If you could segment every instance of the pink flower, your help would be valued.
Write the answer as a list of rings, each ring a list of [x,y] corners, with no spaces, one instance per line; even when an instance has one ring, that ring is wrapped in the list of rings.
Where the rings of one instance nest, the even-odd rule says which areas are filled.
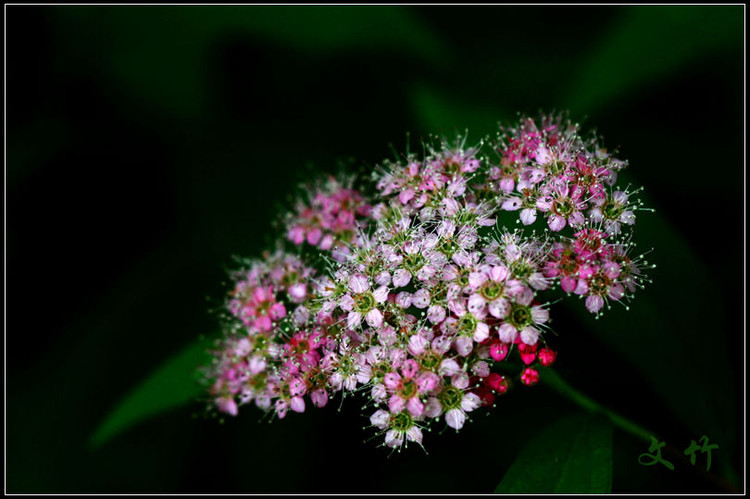
[[[403,412],[396,414],[390,414],[383,410],[377,410],[370,418],[371,424],[381,430],[385,431],[385,445],[392,448],[399,447],[403,444],[405,440],[421,444],[422,440],[422,433],[420,428],[416,425],[414,420],[408,412]]]
[[[586,205],[581,199],[574,194],[570,195],[570,190],[568,184],[562,184],[549,189],[549,193],[537,199],[536,203],[536,207],[543,212],[548,213],[548,223],[550,230],[557,232],[561,230],[568,224],[575,227],[585,224],[585,217],[582,212]]]
[[[405,269],[401,268],[395,270],[393,276],[393,284],[394,288],[398,288],[405,287],[410,282],[411,278],[411,273]]]
[[[586,298],[585,303],[586,307],[588,311],[595,314],[599,312],[603,306],[604,302],[603,298],[599,295],[591,295]]]
[[[481,271],[473,272],[469,275],[469,284],[472,290],[479,291],[472,295],[469,300],[469,309],[473,312],[483,312],[485,304],[488,304],[488,311],[493,317],[502,318],[507,315],[509,304],[505,294],[505,283],[510,275],[508,268],[502,265],[495,265],[490,267],[486,266]]]
[[[449,307],[453,313],[457,316],[457,319],[446,320],[443,324],[455,330],[457,336],[455,340],[456,348],[460,355],[465,356],[469,355],[473,349],[473,342],[480,343],[489,337],[489,326],[483,321],[486,317],[486,313],[483,309],[483,303],[479,303],[479,300],[468,301],[469,308],[466,307],[463,299],[449,300]]]
[[[385,286],[381,286],[372,292],[369,291],[370,287],[368,279],[362,275],[354,275],[349,280],[349,289],[352,294],[346,294],[341,297],[338,304],[340,308],[348,312],[347,321],[347,328],[354,329],[359,327],[362,321],[363,317],[369,326],[375,328],[380,327],[383,321],[383,315],[381,310],[377,307],[386,302],[388,295],[388,288]]]
[[[576,238],[573,245],[575,251],[578,257],[584,260],[588,260],[596,257],[605,244],[606,233],[589,228],[576,232],[574,235]]]
[[[366,366],[366,361],[363,355],[358,353],[353,352],[349,342],[343,340],[339,345],[338,351],[329,351],[321,361],[320,365],[323,371],[330,374],[328,380],[330,388],[334,391],[340,391],[344,389],[348,391],[354,391],[358,382],[370,380],[371,371]]]
[[[462,428],[466,420],[466,413],[471,412],[481,406],[481,401],[478,395],[471,392],[464,392],[452,386],[445,388],[438,397],[445,412],[445,421],[448,426],[457,430]]]
[[[522,301],[517,301],[511,304],[510,310],[503,323],[498,328],[498,336],[500,340],[505,343],[513,343],[520,336],[521,341],[526,344],[532,345],[537,342],[540,332],[537,326],[546,323],[549,318],[549,311],[540,305],[530,306],[530,299],[525,299]]]
[[[621,224],[632,225],[635,223],[634,207],[628,204],[629,196],[627,192],[623,191],[614,191],[609,197],[603,195],[595,200],[595,205],[590,212],[590,216],[592,220],[603,224],[607,233],[615,235],[620,233],[621,229]]]
[[[434,324],[439,324],[445,319],[446,315],[445,309],[441,306],[437,305],[433,305],[428,308],[427,313],[427,317],[430,322]]]
[[[387,373],[384,378],[384,383],[386,387],[391,395],[387,402],[391,413],[399,413],[405,409],[415,418],[421,417],[424,412],[424,405],[419,397],[434,388],[435,384],[434,380],[427,372],[425,377],[420,378],[418,383],[419,367],[416,361],[410,359],[405,362],[401,369],[401,376],[396,372]]]
[[[490,345],[490,355],[494,360],[498,362],[503,360],[507,355],[509,350],[508,343],[503,342],[499,341],[493,341]]]
[[[536,209],[532,208],[526,208],[521,211],[520,216],[520,221],[525,225],[529,225],[533,223],[537,218]]]
[[[272,286],[260,286],[253,289],[251,294],[247,300],[238,311],[238,315],[245,325],[254,327],[261,331],[270,331],[273,327],[274,322],[286,316],[286,309],[283,303],[277,302]]]

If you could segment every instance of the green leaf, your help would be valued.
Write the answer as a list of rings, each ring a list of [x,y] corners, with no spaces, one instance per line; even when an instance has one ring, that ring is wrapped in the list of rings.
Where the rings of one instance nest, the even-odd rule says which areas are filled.
[[[570,83],[569,97],[562,102],[576,114],[590,112],[628,92],[635,91],[648,82],[665,77],[706,54],[714,51],[735,49],[740,56],[743,39],[743,6],[685,6],[677,7],[655,6],[639,6],[626,9],[607,37],[594,45],[590,54],[586,57]]]
[[[411,100],[415,115],[423,130],[428,130],[432,132],[442,131],[448,133],[455,131],[462,132],[467,129],[471,137],[479,138],[496,130],[499,120],[509,115],[506,110],[480,103],[473,103],[452,97],[432,86],[425,84],[416,84],[412,89]]]
[[[583,414],[574,414],[558,420],[543,429],[525,446],[518,457],[505,474],[495,490],[496,493],[610,493],[612,485],[612,428],[608,420],[600,416]]]
[[[180,7],[148,6],[149,7],[66,8],[58,10],[60,29],[69,31],[68,39],[77,41],[77,45],[65,48],[79,56],[84,64],[95,64],[105,70],[122,90],[123,96],[167,112],[195,119],[199,118],[207,96],[210,82],[206,77],[213,68],[214,49],[221,44],[238,40],[265,41],[293,52],[305,59],[330,56],[335,53],[390,52],[417,62],[424,62],[434,65],[451,58],[452,51],[411,10],[402,7],[280,6],[184,6]],[[309,75],[299,74],[300,89]],[[251,67],[256,62],[251,59],[246,62]]]
[[[192,344],[169,359],[120,402],[103,421],[89,439],[89,446],[97,447],[139,422],[167,410],[175,408],[195,400],[201,394],[201,388],[197,378],[197,367],[206,363],[207,352],[210,342],[205,339]]]

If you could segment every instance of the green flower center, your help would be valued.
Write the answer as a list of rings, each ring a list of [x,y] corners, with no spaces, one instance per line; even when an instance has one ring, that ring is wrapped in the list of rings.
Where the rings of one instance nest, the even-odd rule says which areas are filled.
[[[311,384],[315,387],[321,387],[325,386],[328,380],[329,375],[324,371],[320,369],[315,369],[310,371],[308,375],[308,380],[309,378]]]
[[[468,335],[469,334],[473,334],[476,329],[478,321],[471,313],[467,313],[458,321],[458,327],[460,334]]]
[[[373,296],[370,292],[366,292],[353,296],[356,311],[362,313],[367,313],[375,307],[375,300]]]
[[[451,237],[444,240],[440,246],[438,250],[450,258],[460,249],[455,239]]]
[[[260,372],[249,380],[249,384],[254,391],[261,391],[265,389],[266,385],[266,372]]]
[[[555,175],[562,173],[565,169],[567,164],[563,161],[559,160],[555,161],[551,161],[548,165],[549,172]]]
[[[375,381],[382,381],[386,373],[390,372],[389,363],[381,362],[372,366],[371,369],[372,376]]]
[[[297,273],[292,271],[288,273],[284,274],[281,281],[284,286],[289,286],[299,281],[299,277]]]
[[[287,400],[291,398],[290,388],[288,384],[289,383],[284,383],[281,387],[280,391],[281,393],[281,398],[283,399],[287,399]]]
[[[414,396],[417,392],[417,387],[415,382],[411,381],[404,381],[402,385],[400,393],[403,398],[408,399]]]
[[[506,320],[518,330],[521,330],[532,322],[532,316],[530,307],[513,303],[510,312]]]
[[[460,407],[463,396],[460,390],[452,386],[448,386],[440,393],[438,397],[441,404],[444,409],[447,410],[455,409]]]
[[[623,209],[620,205],[611,201],[606,201],[602,207],[601,211],[605,218],[612,220],[617,220],[621,216]]]
[[[395,430],[400,432],[404,432],[410,429],[413,425],[413,420],[411,416],[407,411],[404,411],[392,417],[391,422],[391,427]]]
[[[524,280],[528,278],[534,271],[535,269],[534,265],[525,258],[520,258],[512,265],[513,272],[519,279]]]
[[[257,351],[263,351],[266,349],[267,343],[267,338],[262,335],[258,335],[254,337],[254,350]]]
[[[453,174],[457,174],[460,170],[460,166],[461,166],[460,162],[457,161],[453,159],[448,159],[444,164],[444,170],[446,173]]]
[[[296,353],[304,353],[308,351],[309,349],[309,344],[307,340],[300,340],[296,345],[294,349],[295,354]]]
[[[610,280],[603,273],[598,273],[593,275],[589,281],[589,286],[591,290],[594,294],[603,295],[607,293],[609,286]]]
[[[495,281],[487,281],[480,290],[480,294],[489,301],[495,300],[503,294],[504,288],[502,284]]]
[[[425,259],[419,252],[414,254],[407,254],[404,258],[404,267],[413,273],[420,269],[425,263]]]
[[[561,272],[565,275],[570,275],[575,273],[577,269],[578,265],[575,259],[568,257],[564,257],[560,261],[559,265]]]
[[[327,336],[335,338],[339,337],[342,331],[342,327],[338,323],[334,323],[327,326],[325,326],[325,331]]]
[[[477,217],[476,213],[468,210],[462,210],[458,215],[456,219],[456,225],[459,227],[472,224],[476,221]]]
[[[434,287],[431,293],[433,298],[432,301],[433,303],[437,303],[442,301],[446,299],[447,295],[447,291],[448,289],[447,285],[443,280]]]
[[[439,364],[441,360],[441,357],[435,353],[430,351],[430,352],[424,354],[420,359],[420,364],[424,369],[429,370],[434,370]]]
[[[575,208],[568,198],[560,200],[556,203],[556,211],[560,214],[567,218],[573,212]]]
[[[356,371],[356,366],[352,358],[348,356],[342,356],[339,361],[338,365],[338,369],[341,374],[346,376],[354,374]]]

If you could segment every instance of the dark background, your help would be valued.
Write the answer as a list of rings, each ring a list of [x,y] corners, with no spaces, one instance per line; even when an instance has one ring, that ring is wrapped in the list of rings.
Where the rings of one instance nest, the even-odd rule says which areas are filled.
[[[338,172],[338,162],[352,157],[364,170],[405,148],[408,131],[413,151],[427,135],[469,130],[471,142],[522,112],[570,109],[572,118],[598,130],[630,163],[628,179],[646,188],[644,198],[657,213],[641,213],[636,231],[640,249],[652,248],[653,284],[638,294],[629,312],[617,306],[599,322],[591,319],[577,300],[561,303],[553,312],[559,374],[584,393],[642,425],[680,451],[704,434],[717,444],[709,479],[689,464],[677,462],[675,471],[637,464],[648,443],[615,430],[613,492],[727,492],[744,484],[744,162],[743,6],[705,7],[53,7],[9,6],[7,12],[6,245],[6,492],[491,492],[526,441],[560,415],[579,409],[546,386],[514,390],[492,411],[479,411],[460,433],[426,434],[427,455],[415,448],[391,456],[374,442],[356,399],[268,424],[252,407],[225,423],[200,417],[200,403],[171,410],[139,424],[96,449],[87,446],[88,437],[124,396],[174,353],[218,327],[208,308],[221,301],[231,255],[257,256],[274,238],[271,221],[298,183],[316,172]]]

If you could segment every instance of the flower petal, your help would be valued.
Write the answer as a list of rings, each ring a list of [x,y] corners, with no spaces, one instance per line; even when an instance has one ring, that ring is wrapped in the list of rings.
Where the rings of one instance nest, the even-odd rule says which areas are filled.
[[[348,313],[347,321],[347,325],[348,329],[353,329],[357,328],[360,324],[362,320],[362,314],[358,312],[352,311]]]
[[[498,328],[498,335],[500,340],[505,343],[510,343],[514,342],[518,335],[516,328],[509,324],[505,323]]]
[[[535,221],[537,217],[536,210],[532,208],[526,208],[521,211],[520,215],[520,219],[523,225],[530,225]]]
[[[465,413],[460,409],[452,409],[446,413],[445,418],[447,425],[457,430],[461,429],[463,427],[466,417]]]
[[[383,303],[387,300],[388,296],[389,288],[384,285],[376,289],[373,293],[373,297],[378,304]]]
[[[350,278],[349,282],[349,286],[352,292],[359,294],[364,292],[368,290],[370,286],[367,277],[360,275],[355,275]]]
[[[379,410],[370,416],[370,420],[371,424],[381,429],[385,429],[389,425],[390,421],[390,415],[387,411],[383,410]]]

